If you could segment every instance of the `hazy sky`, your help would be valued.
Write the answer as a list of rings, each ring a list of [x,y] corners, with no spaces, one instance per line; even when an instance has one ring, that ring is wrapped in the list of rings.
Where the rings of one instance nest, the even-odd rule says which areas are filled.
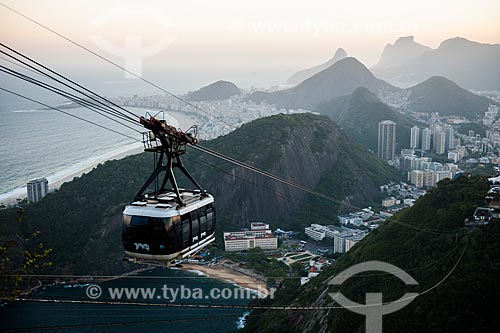
[[[401,36],[414,35],[417,42],[436,48],[443,39],[458,36],[485,43],[500,43],[500,1],[428,0],[412,1],[310,0],[306,1],[258,0],[245,1],[227,0],[195,1],[189,0],[127,1],[0,0],[10,6],[116,61],[136,69],[145,74],[170,76],[179,82],[178,90],[195,89],[200,83],[217,79],[229,79],[246,86],[252,84],[261,85],[281,82],[296,70],[312,66],[328,60],[338,47],[344,47],[350,56],[355,56],[368,66],[376,63],[384,46]],[[48,32],[0,6],[0,35],[4,42],[49,64],[88,74],[103,75],[110,67]],[[106,79],[123,81],[124,76],[111,76]],[[125,44],[129,46],[128,52],[122,51]],[[176,87],[175,81],[168,86]]]

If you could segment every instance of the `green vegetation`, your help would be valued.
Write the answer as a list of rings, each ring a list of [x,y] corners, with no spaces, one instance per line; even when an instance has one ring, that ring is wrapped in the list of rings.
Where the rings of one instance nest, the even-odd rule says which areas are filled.
[[[204,87],[196,91],[189,93],[187,97],[189,101],[210,101],[223,100],[236,95],[240,95],[241,91],[234,83],[226,81],[221,80]]]
[[[483,177],[462,177],[456,180],[444,180],[411,208],[403,211],[383,224],[338,260],[336,267],[329,269],[303,287],[289,289],[285,297],[288,305],[309,306],[337,306],[326,292],[339,290],[325,284],[326,279],[339,273],[354,264],[372,260],[379,260],[393,264],[405,270],[420,283],[417,288],[408,288],[396,277],[388,275],[375,275],[349,279],[339,289],[346,297],[363,304],[366,292],[383,292],[385,302],[400,298],[404,292],[411,291],[422,292],[437,284],[451,271],[463,252],[463,256],[453,273],[437,288],[417,298],[405,308],[383,318],[384,331],[393,332],[454,331],[474,332],[495,330],[499,322],[495,306],[500,289],[497,282],[500,263],[497,259],[500,255],[500,223],[495,221],[474,231],[468,231],[463,228],[464,219],[471,216],[476,206],[481,205],[489,186]],[[364,331],[364,317],[344,309],[326,311],[319,310],[286,312],[276,315],[276,311],[256,312],[250,318],[246,330],[250,332],[260,326],[266,332],[291,332],[300,331],[315,332],[319,322],[325,331],[355,332]],[[276,304],[282,303],[284,299],[275,299]],[[264,304],[274,304],[269,300]]]
[[[449,115],[460,115],[472,120],[482,116],[490,104],[497,104],[489,98],[474,94],[462,88],[452,81],[440,76],[435,76],[415,86],[408,89],[410,92],[409,102],[411,111],[420,112],[438,113],[442,116]]]
[[[373,92],[377,92],[381,90],[388,92],[399,90],[386,82],[375,77],[370,70],[355,58],[351,57],[347,57],[338,61],[331,66],[316,74],[292,88],[275,92],[256,92],[249,96],[248,99],[257,102],[265,101],[269,104],[274,104],[280,107],[297,109],[300,108],[311,110],[315,109],[321,104],[330,102],[337,97],[351,94],[360,87],[364,87]]]
[[[0,210],[0,228],[2,239],[9,239],[18,232],[27,238],[36,231],[40,231],[39,241],[54,249],[50,259],[54,264],[49,272],[65,274],[115,274],[130,270],[134,266],[122,261],[121,230],[123,208],[133,197],[151,172],[152,156],[145,153],[114,161],[110,161],[98,166],[92,171],[63,185],[59,190],[46,196],[42,201],[25,206],[25,222],[22,231],[15,224],[15,209]],[[202,144],[207,147],[287,178],[309,188],[317,189],[342,201],[348,197],[350,202],[366,204],[378,198],[378,185],[397,178],[397,173],[363,148],[351,142],[339,128],[327,118],[308,114],[294,115],[280,115],[261,119],[245,125],[228,135]],[[189,150],[184,159],[189,170],[193,171],[195,178],[216,197],[217,215],[217,236],[219,248],[223,248],[221,230],[239,230],[251,221],[263,221],[286,228],[293,227],[299,230],[313,221],[303,218],[303,212],[318,207],[325,210],[310,216],[315,219],[318,214],[324,215],[324,221],[334,221],[339,207],[327,202],[323,203],[301,191],[294,189],[193,150]],[[337,175],[350,181],[344,184],[336,180]],[[180,177],[180,186],[185,186],[185,180]]]
[[[264,276],[269,278],[282,277],[286,276],[287,272],[289,271],[289,267],[284,263],[273,258],[268,257],[261,248],[257,248],[251,249],[246,252],[240,253],[226,253],[225,256],[227,258],[237,262],[243,267],[254,271]]]
[[[46,248],[42,242],[38,242],[39,231],[34,232],[26,238],[22,233],[24,218],[24,213],[23,209],[17,209],[14,214],[7,215],[12,219],[3,221],[2,226],[4,229],[6,225],[11,225],[11,228],[18,230],[8,238],[2,237],[0,240],[0,298],[12,299],[23,291],[31,287],[30,279],[26,276],[39,271],[44,267],[53,265],[47,258],[53,249]],[[14,213],[13,209],[10,213]]]
[[[318,106],[317,110],[319,113],[327,116],[335,122],[356,142],[364,145],[373,151],[377,152],[378,132],[378,122],[385,120],[391,120],[397,123],[396,131],[397,151],[403,148],[409,148],[410,130],[412,126],[419,125],[416,121],[392,108],[378,99],[377,96],[365,88],[358,88],[351,95],[339,97],[328,103]]]
[[[474,131],[474,134],[480,134],[482,138],[486,136],[486,131],[488,127],[482,124],[472,122],[474,123],[468,123],[460,125],[458,129],[458,132],[462,134],[468,135],[470,130]]]

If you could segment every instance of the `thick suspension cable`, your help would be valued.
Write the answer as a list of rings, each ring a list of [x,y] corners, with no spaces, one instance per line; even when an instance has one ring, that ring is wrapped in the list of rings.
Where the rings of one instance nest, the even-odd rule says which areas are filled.
[[[0,71],[40,87],[64,97],[86,108],[122,125],[139,133],[141,133],[140,131],[132,127],[117,120],[110,118],[112,116],[117,118],[123,121],[126,121],[136,126],[140,126],[137,122],[133,121],[111,112],[107,109],[102,107],[100,104],[96,104],[61,89],[49,84],[38,80],[21,73],[5,67],[0,64]],[[106,115],[98,111],[99,110],[107,114]]]
[[[110,60],[96,52],[92,50],[64,35],[47,26],[8,6],[0,2],[0,5],[44,29],[58,36],[63,39],[108,63],[121,70],[152,86],[156,88],[170,96],[176,99],[213,118],[225,124],[234,129],[236,128],[236,126],[219,117],[216,116],[206,111],[194,104],[174,94],[149,80],[148,80],[137,74]]]
[[[199,317],[190,315],[189,318],[177,318],[158,320],[125,321],[120,322],[104,323],[77,324],[63,325],[41,326],[18,327],[10,328],[0,328],[0,332],[13,332],[36,331],[48,331],[69,330],[91,328],[120,327],[154,325],[169,323],[180,323],[217,320],[235,318],[236,315],[219,315]]]
[[[107,106],[111,105],[120,109],[125,112],[124,115],[129,114],[129,118],[133,120],[137,118],[137,115],[98,94],[57,72],[27,56],[0,42],[0,46],[20,56],[25,59],[49,72],[83,90],[89,93],[89,94],[80,91],[67,83],[60,80],[50,74],[44,73],[46,75],[55,81],[72,89],[76,91],[97,102],[102,103]],[[1,53],[9,57],[38,72],[42,73],[43,71],[16,57],[4,51],[0,50],[0,54]],[[101,101],[97,100],[98,97]]]
[[[345,206],[356,209],[360,209],[360,208],[345,202],[336,199],[288,180],[257,168],[206,148],[192,146],[195,148],[205,153],[234,164],[246,169],[287,185],[306,192],[320,198]],[[152,85],[170,95],[186,103],[191,105],[200,111],[218,119],[218,118],[212,115],[192,104],[173,94],[132,72],[131,72],[109,60],[95,52],[51,29],[36,21],[0,2],[0,5],[22,16],[36,24],[46,29],[79,47],[93,54],[115,66],[144,81]],[[444,230],[424,228],[409,225],[394,218],[389,221],[417,230],[435,234],[457,232],[463,229],[463,228],[452,230]],[[10,49],[1,42],[0,45]],[[28,57],[22,56],[28,59]],[[74,82],[68,79],[70,82]],[[233,127],[233,125],[227,124]],[[15,50],[12,51],[17,53]]]
[[[125,134],[97,123],[75,115],[55,107],[49,105],[39,101],[33,99],[23,95],[4,88],[0,87],[0,90],[11,94],[27,100],[38,104],[51,109],[62,113],[72,117],[83,121],[88,123],[99,127],[117,134],[131,139],[138,142],[142,141],[138,139]]]
[[[191,148],[198,150],[204,153],[220,159],[263,176],[310,194],[325,200],[357,210],[361,210],[362,208],[345,202],[298,184],[253,166],[212,150],[208,148],[197,145],[198,146],[191,146]],[[402,222],[395,218],[391,218],[389,221],[417,230],[434,234],[451,233],[455,233],[465,228],[451,229],[433,229],[415,226]]]

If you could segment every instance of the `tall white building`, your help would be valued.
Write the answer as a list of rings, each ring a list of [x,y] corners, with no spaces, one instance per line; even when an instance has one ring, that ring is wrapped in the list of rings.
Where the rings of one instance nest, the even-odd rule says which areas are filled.
[[[38,201],[48,194],[49,189],[48,186],[48,180],[45,178],[42,178],[38,179],[32,180],[27,183],[27,193],[28,203],[32,203]]]
[[[431,146],[431,130],[428,128],[424,128],[422,132],[422,140],[421,149],[424,150],[430,150]]]
[[[437,155],[438,154],[442,154],[445,152],[446,148],[446,134],[444,131],[440,130],[436,130],[434,137],[434,149]]]
[[[395,151],[396,147],[395,148],[396,138],[396,123],[389,120],[385,120],[378,123],[378,155],[384,160],[393,160],[395,155]]]
[[[411,128],[410,144],[410,148],[418,148],[419,146],[420,130],[421,129],[416,126],[415,126]]]
[[[445,127],[446,143],[446,148],[449,149],[453,149],[455,148],[454,135],[454,128],[450,126],[446,126],[448,127]]]

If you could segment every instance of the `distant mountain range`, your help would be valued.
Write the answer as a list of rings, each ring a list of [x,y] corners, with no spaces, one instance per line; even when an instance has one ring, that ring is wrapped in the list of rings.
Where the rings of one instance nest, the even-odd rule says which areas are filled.
[[[409,92],[408,99],[409,109],[416,112],[438,112],[441,116],[446,115],[460,115],[472,120],[484,114],[490,104],[497,104],[488,98],[474,94],[462,88],[452,81],[440,76],[435,76],[413,87],[407,89]]]
[[[401,66],[417,58],[427,51],[431,51],[431,48],[418,43],[414,41],[414,36],[399,37],[394,44],[387,44],[384,49],[382,53],[381,57],[378,63],[374,68],[381,68],[383,69]]]
[[[187,99],[190,101],[212,101],[228,99],[230,97],[241,94],[241,90],[232,82],[220,80],[207,86],[203,87],[196,91],[192,92],[187,95]]]
[[[360,62],[356,58],[349,57],[338,61],[326,69],[316,74],[294,87],[289,89],[270,93],[264,92],[256,92],[249,96],[248,99],[257,102],[265,102],[286,108],[315,110],[318,105],[329,102],[337,97],[352,94],[358,87],[364,87],[378,95],[379,94],[399,90],[386,82],[377,78]]]
[[[388,106],[381,106],[381,102],[388,103],[404,112],[408,111],[433,113],[437,112],[441,115],[460,115],[472,120],[482,116],[490,104],[499,104],[489,99],[472,93],[450,80],[443,77],[435,76],[407,89],[397,88],[376,77],[360,62],[356,58],[348,57],[337,62],[292,88],[275,92],[256,92],[247,97],[248,100],[273,104],[280,108],[317,110],[323,114],[327,114],[348,132],[348,126],[340,121],[349,122],[347,115],[348,110],[359,110],[367,107],[363,112],[365,117],[369,112],[374,113],[368,109],[375,107],[380,114],[393,115],[384,119],[398,118],[402,123],[400,135],[406,135],[407,126],[411,124],[410,117],[401,118],[402,114]],[[396,43],[392,46],[397,48],[401,44],[416,44],[410,36]],[[363,122],[359,115],[353,115],[353,119]],[[365,140],[369,147],[373,148],[374,142]],[[355,107],[351,104],[353,101],[360,102]],[[357,88],[366,88],[354,94]],[[359,132],[361,130],[353,125],[353,129]],[[407,141],[400,141],[403,148]],[[376,130],[378,121],[373,123]]]
[[[294,85],[300,83],[318,73],[324,70],[332,65],[338,61],[343,59],[347,57],[347,54],[345,50],[340,48],[335,51],[333,58],[322,64],[311,68],[300,71],[291,76],[286,83]]]
[[[437,49],[428,50],[415,57],[423,48],[416,48],[413,42],[411,47],[406,46],[410,43],[396,43],[390,49],[390,53],[400,55],[409,55],[405,63],[400,62],[406,57],[396,56],[393,64],[388,60],[388,55],[385,51],[378,65],[373,68],[374,72],[377,76],[394,84],[406,86],[421,82],[433,76],[443,76],[468,89],[481,90],[500,89],[500,44],[485,44],[472,41],[457,37],[443,41]]]
[[[316,110],[321,114],[326,115],[339,125],[353,140],[366,146],[376,152],[377,148],[378,132],[378,122],[385,120],[391,120],[397,123],[396,131],[397,151],[403,148],[409,148],[410,138],[410,128],[418,123],[408,116],[399,112],[395,109],[380,101],[377,96],[365,88],[358,88],[351,95],[338,97],[328,103],[320,105]]]

